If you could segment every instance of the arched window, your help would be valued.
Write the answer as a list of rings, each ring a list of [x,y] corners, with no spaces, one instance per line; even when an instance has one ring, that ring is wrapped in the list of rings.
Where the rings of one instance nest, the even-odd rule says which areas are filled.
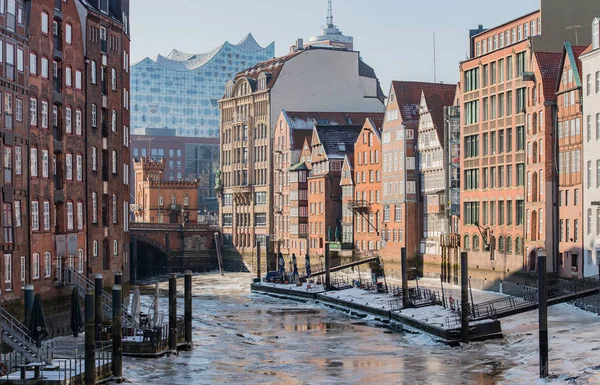
[[[186,195],[183,200],[183,205],[187,207],[188,205],[189,207],[189,197]]]
[[[470,249],[469,246],[469,236],[467,233],[464,237],[463,248],[464,250],[468,250]]]
[[[534,136],[537,132],[538,120],[538,116],[537,113],[534,113],[533,116],[532,133]],[[534,91],[534,98],[537,96]],[[534,103],[535,105],[535,100]]]
[[[511,254],[512,252],[512,239],[509,235],[506,239],[505,244],[505,253],[507,254]]]
[[[537,163],[538,161],[538,145],[537,141],[534,141],[532,146],[532,150],[531,159],[532,163]]]
[[[172,205],[176,205],[176,198],[175,194],[172,194],[171,199],[171,203]]]
[[[516,237],[515,242],[515,253],[518,254],[522,253],[521,237]]]
[[[472,246],[473,251],[478,251],[479,249],[479,236],[475,234],[474,234],[472,238]]]
[[[499,236],[498,239],[498,243],[497,248],[499,252],[504,252],[504,238],[503,236]]]
[[[93,242],[92,252],[93,251],[92,255],[95,257],[99,256],[98,255],[98,242],[99,241],[95,240]]]

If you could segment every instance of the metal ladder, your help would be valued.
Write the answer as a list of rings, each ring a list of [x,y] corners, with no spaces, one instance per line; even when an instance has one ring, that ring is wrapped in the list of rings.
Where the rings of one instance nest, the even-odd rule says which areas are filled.
[[[84,275],[69,267],[65,267],[62,278],[65,285],[72,287],[77,287],[80,298],[85,298],[85,296],[87,289],[95,289],[95,282],[89,279]],[[102,290],[102,306],[104,314],[110,319],[112,319],[112,296],[104,290]],[[138,328],[139,326],[127,308],[128,307],[122,305],[123,327],[131,327]]]
[[[27,362],[39,362],[46,364],[52,361],[54,354],[52,346],[49,342],[42,342],[40,347],[38,348],[35,341],[29,336],[27,327],[24,325],[3,308],[0,308],[0,324],[2,328],[3,340],[7,344],[22,355]]]

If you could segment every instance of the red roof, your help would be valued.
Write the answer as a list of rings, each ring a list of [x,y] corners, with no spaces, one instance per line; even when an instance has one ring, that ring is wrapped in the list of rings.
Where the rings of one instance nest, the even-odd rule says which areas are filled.
[[[450,101],[448,105],[454,105],[453,101],[456,89],[456,85],[422,82],[400,81],[392,81],[392,87],[398,103],[400,107],[400,113],[405,124],[411,121],[417,121],[419,118],[419,111],[418,106],[420,105],[422,93],[425,92],[426,95],[447,94],[451,93]],[[438,104],[438,102],[433,102],[433,104]],[[446,100],[445,95],[443,99]]]
[[[536,59],[537,65],[541,74],[544,94],[544,101],[556,101],[555,88],[556,83],[561,67],[561,52],[535,52],[534,54]]]
[[[582,55],[586,54],[592,51],[593,50],[593,46],[591,45],[590,45],[580,54]]]
[[[580,59],[580,56],[587,50],[588,46],[572,46],[571,48],[576,60],[577,66],[580,76],[581,81],[583,82],[583,78],[582,63]]]
[[[437,132],[440,143],[443,143],[444,135],[444,107],[453,106],[456,92],[456,85],[448,84],[440,84],[439,87],[432,87],[424,88],[423,91],[426,103]]]

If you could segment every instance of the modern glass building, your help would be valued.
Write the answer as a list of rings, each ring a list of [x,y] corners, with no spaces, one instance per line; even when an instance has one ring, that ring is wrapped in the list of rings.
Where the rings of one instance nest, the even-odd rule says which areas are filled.
[[[249,33],[237,46],[227,42],[209,52],[201,54],[189,54],[174,50],[166,57],[159,55],[155,59],[147,58],[131,66],[131,126],[133,130],[146,128],[175,129],[177,136],[211,138],[219,138],[219,113],[218,100],[222,98],[227,81],[234,78],[236,73],[260,62],[274,58],[274,42],[266,47],[261,47]]]

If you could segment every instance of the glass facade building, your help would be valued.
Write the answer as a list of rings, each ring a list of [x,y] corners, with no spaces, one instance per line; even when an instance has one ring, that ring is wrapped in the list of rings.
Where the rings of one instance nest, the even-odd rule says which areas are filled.
[[[237,46],[227,42],[209,52],[201,54],[189,54],[174,50],[166,57],[159,55],[153,59],[147,58],[131,66],[131,128],[135,130],[150,127],[162,129],[175,129],[177,136],[188,137],[219,138],[219,113],[218,100],[222,98],[227,81],[234,78],[236,73],[256,64],[274,58],[274,43],[262,48],[254,39],[250,33]]]

